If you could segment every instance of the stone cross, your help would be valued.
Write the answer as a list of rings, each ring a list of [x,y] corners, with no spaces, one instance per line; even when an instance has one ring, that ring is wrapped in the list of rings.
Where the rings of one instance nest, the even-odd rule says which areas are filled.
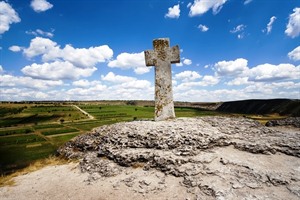
[[[171,63],[179,63],[180,59],[179,46],[170,47],[169,44],[170,43],[168,38],[161,38],[153,40],[153,46],[154,50],[150,50],[144,51],[145,57],[146,66],[155,66],[155,121],[159,121],[164,120],[175,118],[175,115],[173,99],[172,84]]]

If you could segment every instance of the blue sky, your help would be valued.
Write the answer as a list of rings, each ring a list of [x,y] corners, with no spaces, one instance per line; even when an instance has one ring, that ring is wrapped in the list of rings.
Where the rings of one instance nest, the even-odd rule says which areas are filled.
[[[16,101],[25,100],[127,100],[131,99],[150,100],[154,99],[154,67],[145,67],[143,50],[152,49],[152,39],[168,37],[172,46],[179,44],[181,52],[181,62],[172,66],[174,100],[181,101],[209,102],[250,99],[287,98],[300,99],[300,0],[187,0],[183,1],[165,0],[21,0],[0,1],[0,100]]]

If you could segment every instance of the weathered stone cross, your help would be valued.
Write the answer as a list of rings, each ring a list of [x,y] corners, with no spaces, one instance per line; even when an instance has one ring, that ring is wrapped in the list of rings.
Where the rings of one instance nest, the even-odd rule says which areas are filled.
[[[179,63],[180,59],[179,46],[177,45],[170,48],[169,43],[170,43],[168,38],[161,38],[153,40],[153,44],[154,50],[150,50],[144,51],[145,57],[146,66],[155,66],[155,121],[159,121],[164,120],[175,118],[175,115],[173,99],[172,84],[171,63]]]

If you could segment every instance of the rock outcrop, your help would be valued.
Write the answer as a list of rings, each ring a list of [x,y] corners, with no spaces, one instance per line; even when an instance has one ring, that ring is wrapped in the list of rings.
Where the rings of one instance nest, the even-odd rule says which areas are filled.
[[[157,177],[156,185],[146,180],[142,180],[138,177],[129,177],[119,182],[116,187],[120,184],[125,184],[129,189],[141,193],[147,193],[154,190],[161,191],[166,187],[164,182],[165,176],[170,176],[177,177],[182,184],[194,199],[300,199],[300,132],[297,130],[293,132],[285,133],[268,128],[252,120],[244,118],[209,117],[201,118],[179,118],[174,120],[158,122],[148,121],[139,121],[119,123],[100,127],[87,134],[81,135],[69,142],[59,149],[59,153],[68,158],[79,158],[82,172],[88,172],[90,176],[89,181],[94,181],[100,178],[118,175],[129,167],[142,168],[146,171],[157,171],[165,175]]]
[[[293,127],[300,128],[300,117],[289,117],[289,118],[277,120],[271,120],[266,123],[266,126],[270,127],[275,126],[291,126]]]

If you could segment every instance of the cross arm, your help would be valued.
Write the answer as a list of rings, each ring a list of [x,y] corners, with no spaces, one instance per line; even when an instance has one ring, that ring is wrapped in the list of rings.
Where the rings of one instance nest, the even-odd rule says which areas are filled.
[[[180,63],[180,53],[179,46],[177,45],[170,48],[171,57],[170,55],[170,61],[172,64],[175,63]]]
[[[156,64],[156,55],[155,51],[151,50],[146,50],[145,52],[144,50],[145,60],[146,66],[155,66]]]

